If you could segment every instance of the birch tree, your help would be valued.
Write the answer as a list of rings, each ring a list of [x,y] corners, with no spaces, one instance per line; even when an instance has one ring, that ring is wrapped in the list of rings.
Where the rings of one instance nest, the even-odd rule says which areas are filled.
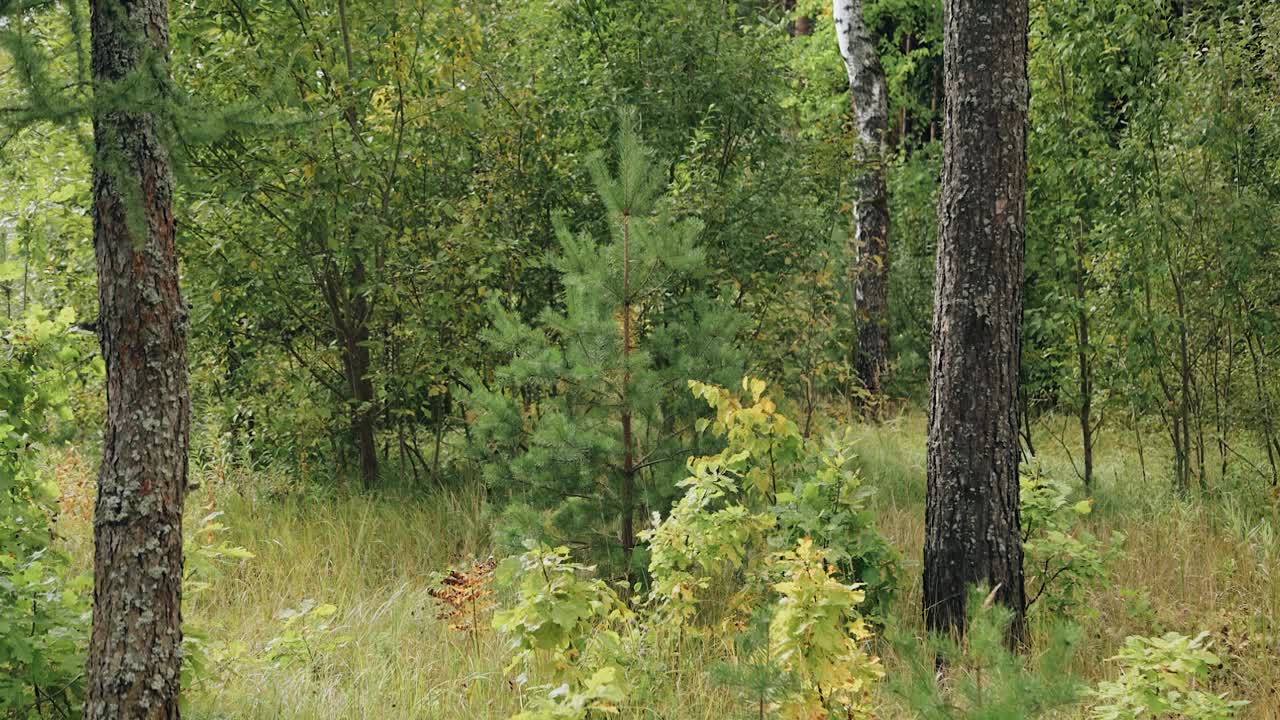
[[[862,0],[834,0],[833,15],[838,45],[847,71],[857,134],[857,148],[855,152],[855,194],[854,225],[853,310],[858,333],[855,367],[867,390],[874,396],[881,395],[888,354],[887,300],[889,256],[888,236],[889,220],[885,174],[885,159],[888,112],[885,76],[873,40],[864,20]]]

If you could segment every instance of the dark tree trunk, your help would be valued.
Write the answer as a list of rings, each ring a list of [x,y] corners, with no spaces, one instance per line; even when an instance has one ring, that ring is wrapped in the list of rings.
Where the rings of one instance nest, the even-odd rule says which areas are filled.
[[[350,409],[352,434],[356,448],[362,482],[367,490],[378,485],[379,463],[376,444],[376,413],[374,390],[370,377],[371,367],[369,346],[369,304],[362,292],[366,279],[365,264],[357,258],[351,276],[349,310],[343,326],[344,339],[343,362],[351,397]]]
[[[1079,389],[1080,395],[1079,420],[1082,437],[1083,471],[1082,477],[1086,491],[1092,491],[1093,483],[1093,443],[1095,432],[1092,417],[1092,375],[1091,352],[1089,333],[1089,314],[1087,304],[1085,257],[1086,250],[1082,227],[1076,236],[1076,248],[1075,288],[1077,305],[1076,333],[1077,337],[1077,359],[1080,376]]]
[[[1259,350],[1255,350],[1253,333],[1251,328],[1246,330],[1245,341],[1252,363],[1257,399],[1261,409],[1262,431],[1271,473],[1270,481],[1272,486],[1276,486],[1280,481],[1280,470],[1278,466],[1277,445],[1274,441],[1274,435],[1269,394],[1266,390],[1264,382],[1264,373],[1259,357],[1262,341],[1258,339]],[[1246,317],[1250,311],[1246,309]]]
[[[623,375],[621,389],[621,424],[624,453],[622,474],[620,518],[621,522],[620,535],[627,582],[626,594],[629,598],[635,579],[632,567],[635,542],[634,517],[636,473],[635,462],[635,445],[629,401],[629,386],[631,382],[630,361],[632,346],[632,306],[629,259],[630,243],[630,216],[628,211],[622,215],[623,239],[622,269],[623,273],[621,334]]]
[[[358,344],[347,357],[351,377],[355,379],[352,384],[353,397],[351,412],[351,425],[358,458],[360,474],[364,488],[371,489],[377,485],[379,474],[379,464],[375,436],[375,413],[373,407],[373,386],[368,376],[369,370],[369,355],[367,347]],[[364,342],[356,339],[357,343]]]
[[[186,348],[187,313],[179,292],[170,160],[158,118],[152,112],[118,106],[117,83],[134,76],[158,100],[164,96],[168,75],[168,8],[166,0],[94,0],[91,4],[92,62],[97,109],[94,116],[93,221],[100,304],[99,335],[106,368],[107,421],[95,512],[94,605],[86,678],[86,720],[178,719],[181,659],[182,510],[188,470],[189,405]]]
[[[376,444],[376,422],[377,412],[372,381],[370,377],[371,367],[369,346],[371,306],[364,289],[368,281],[366,265],[358,247],[353,245],[355,257],[347,286],[349,300],[346,319],[347,343],[344,359],[352,401],[352,430],[358,456],[362,481],[366,489],[374,488],[379,478],[379,463]],[[344,61],[348,76],[347,96],[354,99],[350,83],[356,76],[345,0],[338,0],[338,10]],[[354,104],[346,104],[344,115],[351,130],[354,147],[361,147],[359,115]],[[387,196],[383,196],[383,208],[385,212]]]
[[[339,341],[344,385],[329,384],[330,389],[344,400],[347,406],[348,424],[363,486],[369,490],[378,483],[379,465],[376,443],[376,427],[377,411],[371,374],[371,361],[368,343],[370,335],[369,322],[371,307],[363,289],[367,279],[365,264],[358,254],[349,273],[341,271],[336,257],[327,247],[327,227],[319,225],[312,232],[314,245],[322,262],[310,264],[310,271],[323,292],[333,326],[334,337]]]
[[[806,36],[811,35],[813,30],[813,23],[812,18],[806,15],[802,15],[795,18],[788,29],[792,37]],[[795,6],[795,0],[782,0],[781,5],[782,10],[788,13],[794,10]]]
[[[971,584],[997,588],[995,598],[1016,613],[1010,635],[1016,640],[1023,635],[1025,606],[1019,503],[1018,387],[1023,291],[1025,200],[1025,129],[1028,94],[1026,70],[1028,0],[946,0],[944,26],[945,120],[931,369],[932,375],[928,430],[926,534],[924,550],[923,597],[927,627],[935,631],[964,633],[966,591]]]
[[[853,284],[855,321],[858,327],[858,344],[855,356],[855,368],[867,391],[874,397],[881,396],[889,349],[887,317],[889,252],[888,242],[889,222],[885,173],[886,134],[888,125],[887,93],[884,72],[875,49],[875,43],[864,21],[862,0],[834,0],[833,15],[839,49],[846,65],[858,138],[855,185],[856,191]]]

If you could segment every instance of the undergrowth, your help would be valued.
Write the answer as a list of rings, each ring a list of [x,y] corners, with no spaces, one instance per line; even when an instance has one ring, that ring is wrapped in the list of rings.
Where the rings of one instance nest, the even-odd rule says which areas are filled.
[[[213,547],[244,548],[253,558],[226,557],[202,591],[189,593],[184,617],[198,633],[205,666],[188,692],[188,716],[196,718],[505,718],[533,708],[534,699],[513,663],[508,638],[484,620],[456,629],[436,598],[442,573],[491,557],[494,514],[482,490],[470,482],[423,492],[404,490],[377,496],[300,487],[284,475],[211,462],[194,470],[200,487],[190,498],[189,525],[216,513]],[[1076,629],[1069,636],[1069,653],[1060,652],[1065,641],[1052,613],[1032,613],[1028,672],[1052,661],[1055,673],[1078,680],[1080,690],[1124,684],[1134,635],[1197,644],[1222,662],[1197,667],[1196,689],[1248,701],[1239,718],[1280,717],[1280,573],[1271,498],[1235,488],[1178,499],[1155,471],[1162,460],[1147,446],[1145,481],[1131,446],[1105,433],[1098,451],[1098,486],[1089,512],[1073,521],[1106,546],[1123,535],[1123,551],[1108,559],[1108,581],[1074,588]],[[767,652],[769,618],[746,618],[732,633],[686,634],[668,622],[643,626],[643,649],[621,636],[617,653],[628,658],[622,670],[646,680],[617,696],[609,678],[584,667],[582,687],[625,718],[755,718],[795,689]],[[922,717],[922,708],[902,692],[904,684],[920,688],[921,668],[933,668],[920,620],[919,574],[924,492],[924,417],[908,413],[876,426],[856,426],[851,437],[861,478],[878,492],[866,501],[878,528],[901,559],[901,586],[890,602],[893,626],[865,645],[878,656],[886,679],[874,686],[870,702],[877,718]],[[57,528],[61,544],[83,568],[90,562],[90,462],[73,449],[46,453],[41,466],[64,488]],[[1044,444],[1038,462],[1044,473],[1077,487],[1067,452]],[[1104,701],[1084,692],[1070,704],[1047,709],[1048,717],[1089,717]],[[969,669],[942,680],[946,693],[973,686]],[[497,607],[511,607],[515,590],[493,587]]]

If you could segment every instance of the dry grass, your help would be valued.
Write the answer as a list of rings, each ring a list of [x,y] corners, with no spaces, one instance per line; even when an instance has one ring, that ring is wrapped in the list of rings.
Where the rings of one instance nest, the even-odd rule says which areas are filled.
[[[1214,650],[1225,663],[1212,689],[1252,701],[1241,716],[1269,720],[1280,718],[1280,523],[1276,522],[1276,498],[1264,491],[1228,493],[1224,497],[1179,499],[1162,479],[1169,459],[1144,437],[1148,476],[1144,482],[1132,439],[1105,435],[1097,453],[1097,508],[1088,520],[1091,531],[1104,538],[1118,532],[1126,536],[1125,551],[1112,567],[1112,582],[1089,593],[1081,622],[1084,633],[1075,654],[1075,669],[1090,682],[1115,673],[1107,661],[1129,635],[1157,635],[1173,630],[1193,635],[1204,629],[1214,634]],[[908,415],[878,428],[863,428],[861,455],[867,477],[880,488],[880,529],[904,555],[905,577],[919,578],[924,529],[925,459],[922,440],[925,430],[922,416]],[[1056,422],[1037,427],[1039,458],[1052,475],[1074,479],[1071,457],[1079,458],[1079,449],[1068,440],[1065,448],[1049,437],[1061,429]],[[903,588],[895,614],[920,626],[921,590],[917,582]],[[1257,491],[1262,481],[1249,478]]]
[[[216,509],[231,528],[230,540],[251,550],[257,557],[227,571],[210,590],[190,598],[184,616],[207,637],[212,676],[191,692],[189,717],[322,719],[373,718],[503,718],[520,709],[520,697],[504,670],[508,656],[502,639],[486,629],[477,641],[435,618],[439,606],[428,594],[434,573],[463,558],[488,555],[489,512],[479,491],[470,489],[377,498],[299,490],[286,478],[240,474],[223,464],[198,470],[203,486],[192,499],[189,522]],[[1158,478],[1167,463],[1153,447],[1146,447],[1146,483],[1128,438],[1106,436],[1098,451],[1098,507],[1088,521],[1099,536],[1121,531],[1129,539],[1109,585],[1090,592],[1074,666],[1089,682],[1115,672],[1106,660],[1128,634],[1211,631],[1225,665],[1213,689],[1252,701],[1244,717],[1280,719],[1280,547],[1274,497],[1242,491],[1207,500],[1178,500]],[[881,490],[877,502],[881,529],[903,555],[905,584],[895,614],[918,630],[924,486],[923,417],[908,414],[878,427],[861,428],[860,451],[866,477]],[[739,712],[728,692],[711,681],[708,669],[724,651],[726,638],[687,641],[679,654],[666,641],[640,662],[655,683],[633,694],[647,699],[624,712],[624,717],[726,720]],[[334,629],[312,638],[316,648],[290,662],[269,662],[264,649],[284,631],[280,613],[308,599],[337,605]],[[59,527],[67,546],[86,563],[89,556],[86,477],[90,468],[73,453],[60,456],[53,466],[67,491]],[[1067,450],[1044,435],[1041,460],[1050,472],[1073,477]],[[909,717],[885,698],[882,717]],[[885,669],[894,673],[894,657],[888,656]]]

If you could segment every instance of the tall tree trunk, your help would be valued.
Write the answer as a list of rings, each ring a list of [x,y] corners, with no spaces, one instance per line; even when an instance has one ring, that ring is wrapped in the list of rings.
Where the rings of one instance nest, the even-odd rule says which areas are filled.
[[[1075,290],[1077,305],[1076,332],[1077,338],[1077,359],[1080,376],[1079,389],[1080,395],[1079,420],[1082,438],[1083,470],[1083,481],[1087,491],[1091,491],[1093,486],[1093,445],[1095,430],[1092,420],[1092,375],[1091,352],[1089,333],[1089,314],[1087,304],[1085,257],[1086,249],[1083,228],[1078,228],[1075,245],[1076,254],[1075,281]]]
[[[621,390],[621,426],[624,451],[621,496],[621,530],[620,535],[627,581],[628,596],[635,579],[632,569],[632,563],[635,541],[634,521],[635,487],[636,478],[634,440],[629,402],[629,386],[631,381],[630,360],[632,345],[632,313],[629,258],[630,244],[630,217],[628,209],[622,214],[623,235],[622,270],[623,274],[622,301],[622,356],[623,374]]]
[[[186,347],[187,312],[180,294],[172,203],[173,183],[169,155],[157,117],[152,112],[120,106],[128,100],[116,94],[120,83],[136,80],[158,100],[164,97],[168,80],[168,8],[166,0],[92,0],[91,5],[92,63],[96,108],[94,120],[93,221],[100,304],[99,335],[106,368],[107,421],[94,518],[94,607],[86,677],[86,720],[178,719],[181,659],[182,510],[188,470],[189,404]]]
[[[357,257],[351,274],[349,311],[345,324],[343,360],[351,396],[351,427],[358,458],[360,474],[365,489],[371,489],[378,483],[379,463],[375,436],[376,410],[373,384],[370,378],[371,369],[369,346],[369,305],[363,291],[366,280],[365,264]]]
[[[1274,436],[1273,425],[1269,395],[1264,384],[1264,372],[1260,361],[1261,339],[1258,340],[1259,350],[1255,350],[1253,339],[1254,334],[1251,321],[1247,326],[1245,337],[1246,346],[1250,354],[1257,397],[1261,409],[1263,438],[1271,473],[1271,485],[1276,486],[1280,481],[1280,465]],[[1245,308],[1245,318],[1249,317],[1249,310]]]
[[[378,483],[379,465],[376,443],[376,425],[377,411],[375,407],[369,347],[371,306],[365,288],[368,281],[366,264],[359,248],[353,243],[353,261],[348,281],[342,289],[335,288],[335,292],[346,294],[344,366],[351,394],[352,407],[351,427],[358,458],[363,486],[369,490]],[[358,152],[363,146],[360,136],[360,124],[351,85],[356,77],[347,9],[345,0],[338,0],[338,17],[347,77],[345,94],[351,99],[344,107],[344,116],[351,131],[352,145]],[[382,207],[385,212],[387,198],[384,194]],[[353,230],[349,236],[354,240],[355,234]]]
[[[923,592],[926,623],[930,630],[963,634],[967,587],[980,583],[995,589],[995,597],[1015,613],[1010,637],[1020,639],[1024,629],[1025,598],[1020,527],[1017,381],[1019,376],[1023,288],[1026,157],[1025,151],[1028,86],[1026,72],[1028,0],[946,0],[944,22],[945,121],[931,368],[932,377],[928,427],[928,477]]]
[[[888,112],[885,76],[871,36],[864,21],[862,0],[834,0],[833,15],[839,49],[846,66],[858,137],[855,177],[856,198],[854,243],[855,265],[853,269],[854,313],[858,328],[858,344],[854,366],[871,396],[881,396],[889,348],[887,319],[889,254],[888,239],[889,221],[885,172],[886,139]]]

